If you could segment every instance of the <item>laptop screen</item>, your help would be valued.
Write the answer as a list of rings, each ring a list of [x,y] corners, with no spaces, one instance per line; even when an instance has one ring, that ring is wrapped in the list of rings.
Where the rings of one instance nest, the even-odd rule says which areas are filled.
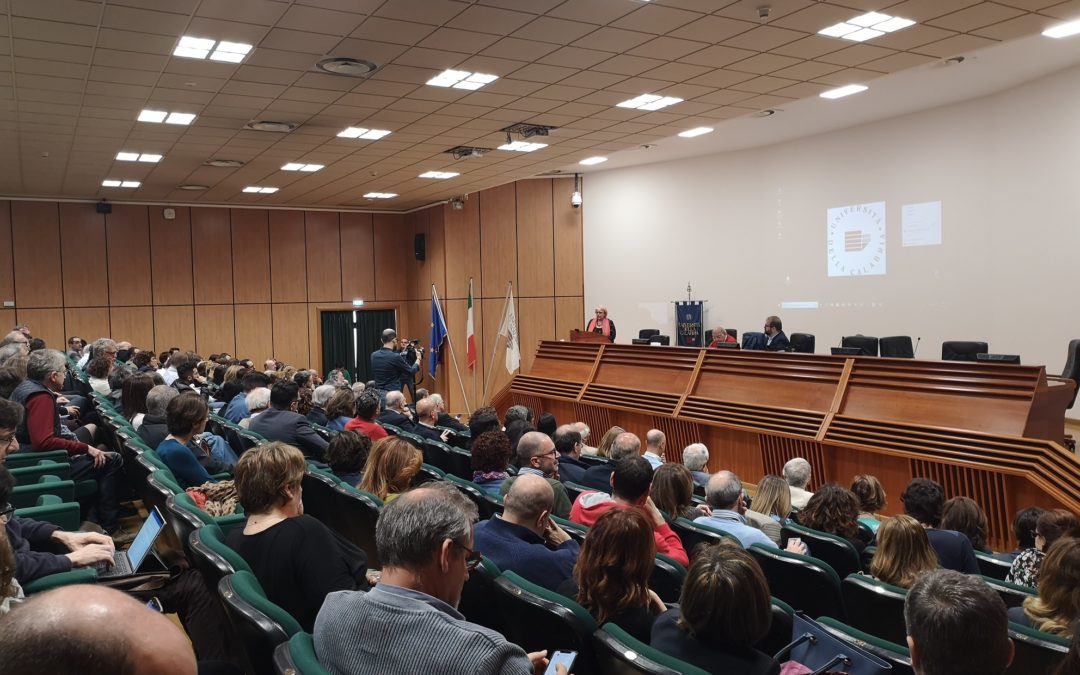
[[[140,566],[153,545],[157,537],[164,527],[164,519],[155,507],[150,513],[127,552],[132,569],[137,570]]]

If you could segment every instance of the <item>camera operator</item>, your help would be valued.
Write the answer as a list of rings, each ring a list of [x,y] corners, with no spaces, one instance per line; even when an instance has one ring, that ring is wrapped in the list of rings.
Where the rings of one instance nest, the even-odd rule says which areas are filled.
[[[375,388],[386,392],[393,391],[401,391],[403,382],[407,379],[411,382],[413,376],[419,368],[419,357],[412,363],[407,362],[404,354],[396,349],[398,342],[396,331],[389,328],[383,331],[381,336],[382,348],[373,352],[370,357],[371,371],[375,384]]]
[[[402,338],[400,342],[401,351],[406,363],[419,369],[419,365],[422,364],[424,350],[420,344],[420,340]],[[411,374],[402,377],[402,385],[408,389],[411,399],[415,405],[417,398],[415,376]]]

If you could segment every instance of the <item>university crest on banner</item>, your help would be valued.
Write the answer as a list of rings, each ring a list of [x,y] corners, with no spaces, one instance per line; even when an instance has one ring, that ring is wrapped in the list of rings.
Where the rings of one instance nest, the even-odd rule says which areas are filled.
[[[677,345],[691,347],[704,347],[703,340],[703,301],[679,301],[675,303],[676,314]]]

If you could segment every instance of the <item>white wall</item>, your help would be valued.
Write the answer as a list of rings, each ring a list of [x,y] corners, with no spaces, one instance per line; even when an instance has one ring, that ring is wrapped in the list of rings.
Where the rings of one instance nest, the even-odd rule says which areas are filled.
[[[918,358],[940,358],[940,342],[952,339],[987,340],[995,353],[1019,353],[1026,364],[1045,364],[1052,375],[1061,373],[1068,339],[1080,337],[1080,297],[1075,279],[1080,252],[1080,68],[1073,68],[988,97],[779,145],[678,161],[590,173],[584,183],[585,302],[588,311],[597,303],[606,304],[619,330],[619,342],[629,342],[640,328],[657,327],[674,337],[673,299],[685,299],[688,280],[697,298],[706,299],[706,329],[716,322],[744,331],[760,330],[767,314],[780,314],[786,331],[815,333],[820,354],[849,334],[922,336]],[[828,277],[826,266],[826,212],[828,208],[877,201],[887,202],[887,276]],[[943,201],[943,245],[901,248],[901,205],[938,200]],[[779,309],[787,301],[818,301],[820,310]]]

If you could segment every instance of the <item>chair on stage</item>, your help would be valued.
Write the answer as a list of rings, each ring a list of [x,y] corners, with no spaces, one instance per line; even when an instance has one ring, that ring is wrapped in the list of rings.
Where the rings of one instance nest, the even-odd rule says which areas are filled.
[[[651,337],[659,334],[661,332],[657,329],[640,329],[639,332],[638,339],[642,339],[648,341]]]
[[[914,353],[913,344],[910,336],[891,336],[881,338],[879,342],[880,356],[888,358],[914,358]]]
[[[879,341],[877,337],[873,337],[860,335],[846,336],[842,338],[841,347],[846,348],[855,348],[860,349],[862,355],[867,356],[878,356],[879,345]]]
[[[1067,360],[1063,371],[1061,377],[1071,379],[1079,385],[1073,390],[1073,396],[1066,409],[1071,409],[1075,403],[1077,392],[1080,387],[1080,339],[1075,339],[1069,341]]]
[[[946,341],[942,343],[942,352],[941,359],[944,361],[976,361],[978,353],[989,353],[988,342],[972,341]]]
[[[809,353],[811,354],[815,352],[816,344],[815,336],[813,334],[801,333],[793,333],[789,336],[789,340],[792,351],[798,353]]]

